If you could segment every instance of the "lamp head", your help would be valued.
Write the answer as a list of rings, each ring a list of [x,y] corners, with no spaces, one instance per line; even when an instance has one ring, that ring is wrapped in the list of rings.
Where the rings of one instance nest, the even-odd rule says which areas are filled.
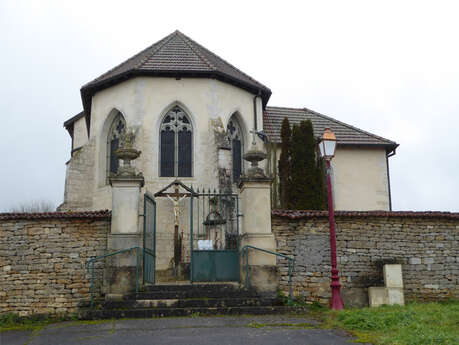
[[[319,143],[319,147],[321,155],[321,156],[327,160],[331,160],[334,156],[336,147],[336,142],[337,142],[335,134],[329,129],[331,128],[326,128]]]

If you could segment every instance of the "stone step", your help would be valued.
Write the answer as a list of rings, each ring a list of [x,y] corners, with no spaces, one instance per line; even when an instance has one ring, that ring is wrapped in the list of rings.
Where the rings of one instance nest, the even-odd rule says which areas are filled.
[[[144,287],[144,292],[153,292],[176,291],[219,291],[223,292],[230,291],[236,291],[241,289],[240,284],[233,282],[225,282],[223,283],[196,283],[192,284],[188,283],[174,284],[168,284],[146,285]]]
[[[150,300],[146,299],[115,301],[106,301],[102,304],[102,308],[107,309],[130,309],[153,308],[189,308],[206,307],[204,308],[213,307],[211,308],[220,307],[231,307],[254,306],[279,306],[283,304],[275,298],[200,298],[196,299],[154,299]]]
[[[193,316],[216,315],[265,315],[270,314],[303,313],[307,310],[303,307],[275,306],[241,306],[237,307],[221,307],[207,308],[203,307],[189,308],[155,308],[133,309],[115,309],[89,310],[80,310],[78,317],[81,319],[108,319],[112,318],[116,319],[123,318],[148,318],[157,317],[180,316]]]
[[[195,288],[188,290],[182,290],[176,291],[172,290],[160,291],[154,291],[150,292],[148,291],[128,294],[124,296],[124,300],[143,300],[168,299],[211,298],[256,298],[261,296],[254,291],[241,289],[241,290],[210,290],[205,289],[201,290]]]

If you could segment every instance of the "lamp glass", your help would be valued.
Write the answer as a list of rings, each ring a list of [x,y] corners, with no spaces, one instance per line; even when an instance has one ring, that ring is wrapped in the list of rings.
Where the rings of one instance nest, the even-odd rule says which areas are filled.
[[[319,143],[319,146],[321,157],[325,157],[325,151],[324,142],[322,139]]]
[[[323,141],[324,145],[325,157],[334,157],[335,152],[336,142],[335,140],[325,140]]]

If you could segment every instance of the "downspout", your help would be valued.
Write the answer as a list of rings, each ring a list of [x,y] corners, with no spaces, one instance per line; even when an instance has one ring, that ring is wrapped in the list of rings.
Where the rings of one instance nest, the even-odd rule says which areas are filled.
[[[389,168],[389,162],[388,158],[395,155],[396,154],[396,150],[395,147],[392,151],[388,152],[386,152],[386,169],[388,185],[389,203],[389,210],[392,211],[392,206],[391,189],[390,179]]]
[[[257,118],[257,110],[256,99],[259,97],[261,97],[259,92],[258,94],[254,96],[253,100],[254,116],[254,130],[257,131],[258,131]]]

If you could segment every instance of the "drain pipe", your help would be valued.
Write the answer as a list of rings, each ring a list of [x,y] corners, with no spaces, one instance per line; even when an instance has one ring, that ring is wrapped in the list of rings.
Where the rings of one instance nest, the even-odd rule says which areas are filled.
[[[387,177],[388,185],[389,203],[389,210],[392,211],[392,207],[391,188],[390,180],[389,167],[389,162],[388,158],[393,156],[396,154],[396,150],[395,147],[392,151],[388,152],[386,152],[386,163]]]
[[[254,130],[257,131],[258,131],[257,116],[257,106],[256,101],[258,97],[262,97],[261,96],[259,92],[258,94],[254,96],[253,100],[254,116]]]

